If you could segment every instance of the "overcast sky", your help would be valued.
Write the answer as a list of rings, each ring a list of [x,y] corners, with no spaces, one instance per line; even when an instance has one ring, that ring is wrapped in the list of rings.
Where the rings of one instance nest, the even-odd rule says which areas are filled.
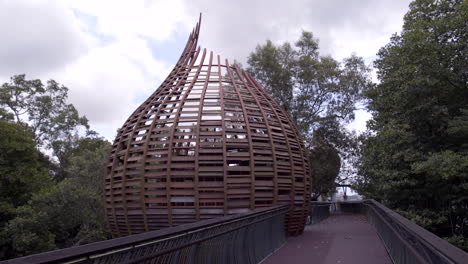
[[[69,99],[90,121],[92,128],[110,140],[114,138],[116,129],[120,127],[135,108],[140,104],[155,90],[170,71],[179,56],[189,33],[198,19],[199,12],[204,13],[199,43],[204,47],[231,60],[239,61],[244,64],[248,55],[259,44],[269,39],[276,43],[287,41],[294,42],[303,30],[312,31],[319,41],[321,55],[329,54],[340,60],[353,52],[362,57],[369,63],[374,59],[378,49],[387,43],[392,34],[400,31],[410,0],[296,0],[292,1],[216,0],[117,1],[81,0],[74,1],[22,0],[0,0],[0,83],[6,82],[12,75],[26,73],[28,78],[53,79],[69,88]],[[368,114],[360,110],[352,127],[363,131]]]

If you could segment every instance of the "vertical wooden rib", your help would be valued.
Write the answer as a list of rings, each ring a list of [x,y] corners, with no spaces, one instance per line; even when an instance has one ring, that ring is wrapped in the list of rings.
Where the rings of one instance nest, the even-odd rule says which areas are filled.
[[[304,172],[304,180],[305,188],[303,196],[304,196],[304,201],[302,204],[302,211],[301,216],[305,225],[305,218],[308,211],[308,208],[310,204],[310,194],[309,189],[310,191],[309,169],[306,163],[305,156],[303,149],[304,148],[303,141],[299,133],[299,131],[287,114],[286,117],[288,122],[289,121],[292,131],[296,136],[296,139],[298,143],[300,152],[302,159],[302,165]],[[246,74],[247,78],[253,83],[254,83],[258,90],[263,93],[265,98],[269,98],[265,90],[261,88],[260,84],[248,74]],[[271,99],[268,101],[271,109],[275,111],[275,115],[277,115],[277,111],[275,109],[274,104],[279,109],[281,109],[278,103]],[[295,196],[293,199],[293,206],[295,206]],[[280,123],[284,132],[283,123],[280,121]],[[295,176],[293,173],[293,182],[295,182]],[[288,142],[289,152],[291,149]],[[294,234],[298,233],[295,229]],[[299,230],[299,233],[303,231]],[[286,138],[288,138],[287,135],[286,133]],[[295,162],[292,160],[293,164]]]
[[[136,111],[135,110],[126,122],[123,129],[127,127],[137,115],[138,117],[132,130],[127,137],[128,142],[126,148],[126,152],[124,158],[124,163],[122,173],[122,197],[125,220],[125,224],[127,227],[128,234],[132,233],[129,226],[126,202],[126,177],[125,173],[127,168],[129,151],[137,126],[144,114],[152,104],[153,99],[159,96],[160,93],[164,91],[167,83],[181,79],[181,71],[185,77],[188,73],[184,71],[187,63],[191,62],[192,65],[195,61],[193,59],[196,46],[198,39],[200,25],[199,23],[189,37],[183,52],[178,62],[168,77],[160,87],[142,104],[143,108],[139,107]],[[117,236],[121,235],[120,229],[118,227],[119,223],[115,213],[114,190],[115,165],[118,158],[119,147],[122,143],[126,133],[122,129],[117,136],[115,141],[117,141],[116,153],[112,156],[111,155],[112,165],[110,171],[110,180],[111,184],[110,188],[111,200],[114,222]],[[146,214],[144,211],[144,198],[142,208],[145,221],[145,228],[147,231]],[[171,91],[170,96],[176,91],[176,87]],[[151,126],[153,126],[156,121],[156,117],[155,117]],[[147,135],[146,146],[150,136]],[[141,193],[144,193],[144,185],[142,188]],[[160,106],[158,112],[163,108]],[[167,100],[166,98],[163,102],[164,104]],[[145,155],[142,160],[146,160]],[[140,176],[145,180],[144,179],[144,175]],[[147,132],[151,134],[151,130]]]
[[[295,202],[295,176],[294,161],[289,140],[287,133],[287,130],[285,129],[277,110],[276,110],[274,105],[270,102],[275,100],[270,99],[268,102],[272,111],[274,111],[276,117],[278,118],[280,126],[284,136],[285,136],[285,143],[286,143],[289,155],[289,158],[291,166],[292,190],[291,196],[292,206],[291,211],[290,209],[290,214],[294,214]],[[261,91],[261,92],[265,93],[265,91],[262,91],[261,85],[260,87],[257,82],[256,85],[257,90]],[[295,223],[290,223],[290,219],[288,225],[289,232],[291,232],[291,225]],[[285,114],[287,113],[283,113],[283,115]]]
[[[226,129],[225,112],[224,87],[222,83],[223,77],[221,74],[222,70],[221,69],[221,60],[218,54],[217,59],[218,75],[219,79],[220,99],[221,111],[222,121],[221,119],[222,125],[222,135],[223,157],[223,214],[226,216],[228,212],[228,202],[227,198],[228,186],[228,179],[227,174],[228,176],[227,165],[227,154]]]
[[[176,85],[166,97],[163,101],[159,102],[155,102],[154,98],[158,97],[162,94],[160,93],[165,91],[166,86],[162,85],[156,92],[153,96],[150,97],[151,104],[149,104],[145,110],[147,112],[148,107],[159,104],[158,108],[154,113],[155,117],[153,119],[146,135],[146,139],[143,146],[143,170],[145,171],[146,166],[146,162],[148,150],[148,146],[151,140],[151,133],[154,129],[155,125],[158,124],[158,116],[162,110],[166,110],[163,106],[167,104],[169,99],[177,92],[182,92],[184,87],[191,68],[195,62],[194,58],[195,54],[193,51],[196,46],[196,40],[192,40],[189,45],[187,45],[182,55],[180,63],[176,64],[173,71],[163,84],[176,82],[180,85]],[[144,218],[145,231],[149,231],[147,220],[145,196],[145,174],[142,178],[141,199],[142,206]],[[197,35],[195,35],[189,39],[197,38]],[[194,31],[196,34],[197,30]]]
[[[257,104],[258,105],[264,121],[268,132],[268,135],[272,152],[273,166],[273,204],[277,204],[278,186],[277,180],[278,174],[277,167],[276,154],[275,145],[272,136],[272,131],[268,121],[268,119],[263,108],[260,103],[257,93],[260,93],[256,87],[254,83],[250,82],[248,83],[245,81],[250,81],[245,75],[245,74],[236,64],[235,66],[238,72],[241,73],[241,79],[244,85],[249,91]],[[251,86],[254,90],[256,91],[252,91]]]
[[[114,144],[112,148],[111,156],[109,160],[112,164],[108,173],[110,172],[110,177],[109,175],[110,183],[110,188],[109,190],[111,199],[112,215],[114,222],[115,230],[108,221],[109,227],[112,235],[117,234],[115,235],[120,236],[120,230],[118,227],[117,219],[115,211],[114,187],[114,176],[115,164],[119,161],[115,159],[118,159],[117,154],[119,150],[119,146],[121,143],[121,138],[119,138],[119,133],[120,135],[121,131],[120,129],[116,137]],[[106,204],[105,209],[106,207],[106,215],[109,219],[108,205],[107,202],[107,197],[105,202]],[[104,191],[106,192],[106,197],[108,191]],[[114,149],[114,145],[115,147],[116,145],[115,150]]]
[[[247,113],[242,95],[240,93],[239,88],[234,78],[231,66],[229,64],[228,60],[226,60],[226,65],[228,74],[231,80],[235,91],[239,98],[239,100],[244,117],[244,121],[246,126],[246,136],[248,139],[249,145],[250,163],[249,161],[250,169],[251,186],[250,197],[250,208],[252,211],[255,207],[255,187],[254,160],[253,145],[248,117],[249,117]],[[238,72],[237,74],[239,77],[240,75]]]
[[[202,117],[203,110],[207,87],[210,79],[212,63],[213,59],[213,52],[210,52],[207,71],[206,78],[203,88],[202,93],[200,96],[200,102],[199,106],[197,119],[196,138],[197,142],[195,154],[195,184],[194,188],[195,194],[195,200],[196,220],[200,220],[199,192],[198,188],[199,182],[199,154],[201,141],[200,136],[200,131],[201,127]],[[200,65],[200,70],[204,65],[204,58],[206,50],[204,50],[202,62],[201,60]]]
[[[127,201],[126,200],[127,196],[126,191],[126,174],[128,163],[128,156],[130,152],[130,148],[133,142],[133,137],[136,137],[135,132],[138,127],[139,123],[145,114],[151,104],[152,98],[156,97],[160,91],[159,88],[151,97],[142,104],[143,107],[140,106],[130,117],[125,124],[131,124],[133,120],[137,117],[137,121],[133,124],[133,128],[127,137],[128,143],[127,141],[126,152],[124,158],[124,162],[122,172],[122,199],[124,212],[125,224],[127,227],[128,234],[132,234],[131,228],[130,228],[128,220],[128,209],[126,205]],[[113,159],[113,164],[111,170],[111,194],[113,197],[113,183],[115,165],[115,161]],[[193,42],[193,32],[189,38],[185,50],[191,50]],[[117,145],[117,151],[125,136],[125,131],[121,131]],[[190,58],[190,54],[184,51],[183,55],[179,61],[181,64],[185,60]],[[114,219],[118,227],[117,219],[115,215],[115,205],[113,204]],[[178,72],[171,76],[177,78]],[[118,153],[115,153],[114,159],[118,158]],[[119,234],[120,236],[120,229],[117,228]],[[144,212],[144,218],[146,215]],[[125,128],[128,126],[124,126]],[[146,227],[146,220],[145,225]]]
[[[168,204],[168,217],[169,225],[172,226],[173,224],[171,197],[172,192],[171,187],[171,181],[172,169],[171,171],[172,157],[174,140],[174,136],[175,130],[179,121],[182,106],[198,78],[201,70],[206,53],[206,51],[204,48],[201,59],[201,64],[193,67],[197,67],[196,74],[188,87],[186,92],[183,96],[177,109],[177,113],[173,122],[173,127],[172,125],[171,131],[168,152],[168,165],[167,163],[168,170],[166,176],[166,193]],[[193,62],[195,62],[200,52],[200,47],[195,54]],[[199,126],[199,124],[196,125]],[[197,175],[194,176],[197,177]]]

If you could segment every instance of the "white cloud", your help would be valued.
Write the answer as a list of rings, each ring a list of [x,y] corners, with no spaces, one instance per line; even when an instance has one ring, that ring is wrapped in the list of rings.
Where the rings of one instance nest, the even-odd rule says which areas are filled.
[[[153,58],[152,51],[146,40],[149,39],[161,42],[171,38],[176,30],[180,30],[183,18],[170,15],[169,10],[184,8],[179,1],[164,1],[148,3],[144,1],[71,1],[67,2],[53,1],[0,1],[0,33],[7,37],[0,42],[0,79],[5,82],[9,76],[25,72],[28,78],[54,79],[70,88],[69,98],[79,111],[90,119],[92,127],[109,139],[113,137],[116,130],[142,101],[156,89],[169,72],[173,62],[167,63]]]
[[[156,40],[165,40],[171,37],[178,24],[187,25],[185,13],[185,6],[182,0],[160,1],[151,1],[137,0],[133,1],[119,0],[96,1],[92,0],[77,0],[71,2],[71,7],[84,13],[96,17],[96,30],[113,36],[120,40],[123,39],[137,37],[147,37]]]
[[[61,68],[77,59],[81,55],[86,52],[87,47],[84,41],[84,37],[73,17],[73,13],[59,2],[51,1],[16,1],[0,0],[0,76],[10,76],[14,74],[22,73],[26,72],[35,75],[42,75]]]
[[[156,89],[169,72],[175,61],[164,61],[160,58],[154,58],[154,54],[162,54],[176,51],[163,45],[188,34],[198,19],[199,12],[203,12],[203,19],[200,40],[202,46],[228,59],[241,61],[245,66],[246,58],[256,45],[270,39],[278,43],[296,40],[302,30],[312,31],[320,40],[321,51],[340,59],[354,52],[359,56],[370,58],[387,42],[391,34],[400,30],[403,16],[407,9],[408,0],[384,1],[351,1],[345,0],[323,1],[304,0],[292,1],[251,1],[245,0],[233,1],[183,0],[161,1],[142,0],[130,1],[96,1],[92,0],[48,1],[18,1],[0,0],[0,79],[4,81],[13,74],[25,73],[34,78],[54,79],[70,88],[70,101],[90,119],[93,128],[112,140],[116,130],[139,104]],[[366,113],[362,116],[357,112],[357,125],[353,127],[362,129]]]
[[[147,57],[151,58],[151,53],[148,47],[141,41],[135,41],[132,43],[116,43],[108,46],[92,48],[88,54],[82,57],[72,65],[66,68],[58,78],[70,88],[70,97],[77,108],[89,118],[93,122],[97,124],[110,123],[116,126],[115,121],[121,121],[127,117],[138,105],[134,102],[135,97],[142,93],[148,93],[151,88],[155,88],[153,82],[156,75],[147,73],[147,69],[153,69],[156,73],[163,70],[164,64],[147,59]],[[129,49],[128,45],[134,48]],[[160,81],[161,76],[157,76]]]
[[[407,10],[409,0],[378,1],[368,0],[341,0],[325,1],[303,0],[292,1],[270,0],[253,1],[247,0],[227,1],[192,0],[188,2],[191,17],[193,21],[198,13],[202,11],[204,20],[201,35],[201,42],[206,47],[230,59],[235,59],[245,63],[247,56],[259,44],[269,39],[277,43],[281,43],[285,41],[294,42],[299,36],[302,30],[311,31],[320,39],[320,47],[322,54],[330,54],[339,59],[349,56],[352,52],[356,52],[359,56],[366,57],[375,55],[379,48],[387,42],[392,33],[400,31],[404,14]]]

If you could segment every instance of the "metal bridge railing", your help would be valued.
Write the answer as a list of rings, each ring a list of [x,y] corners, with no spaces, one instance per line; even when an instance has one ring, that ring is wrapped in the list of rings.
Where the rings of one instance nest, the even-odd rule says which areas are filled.
[[[331,208],[334,204],[330,202],[313,202],[315,201],[311,202],[311,206],[309,211],[309,215],[308,219],[307,224],[312,225],[318,223],[327,218],[330,216],[330,212]]]
[[[368,220],[376,229],[394,263],[399,264],[461,264],[468,263],[468,254],[439,237],[374,200],[368,200],[359,202],[344,202],[340,203],[341,212],[354,213],[362,213],[366,215]]]
[[[245,214],[222,217],[155,231],[93,243],[77,247],[58,250],[5,261],[4,263],[119,263],[258,263],[286,241],[285,226],[285,217],[290,205],[283,205],[267,208],[257,209]]]

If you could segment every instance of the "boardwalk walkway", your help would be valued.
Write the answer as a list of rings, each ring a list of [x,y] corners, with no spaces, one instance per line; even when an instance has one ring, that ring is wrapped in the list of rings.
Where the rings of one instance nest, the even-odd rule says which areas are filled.
[[[300,264],[304,263],[311,264],[361,264],[365,263],[378,264],[391,264],[392,262],[383,244],[375,230],[368,222],[364,215],[354,214],[334,214],[325,220],[317,224],[307,226],[302,236],[288,238],[286,244],[272,255],[262,262],[262,264],[291,264],[295,263]]]

